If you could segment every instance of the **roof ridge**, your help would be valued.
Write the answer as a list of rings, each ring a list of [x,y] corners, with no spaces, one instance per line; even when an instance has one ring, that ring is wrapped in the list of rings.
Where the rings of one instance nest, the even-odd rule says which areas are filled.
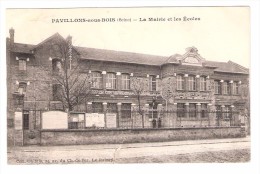
[[[35,48],[36,48],[49,40],[57,36],[60,37],[65,41],[65,38],[64,38],[57,32],[55,33],[42,41],[36,45],[35,44]]]
[[[239,64],[229,60],[228,63],[229,63],[236,66],[241,69],[245,72],[249,73],[248,72],[249,69],[245,67],[244,68],[241,64],[240,66]]]
[[[168,56],[157,55],[153,54],[149,54],[137,52],[124,51],[111,49],[104,49],[98,48],[88,47],[76,46],[72,46],[76,48],[88,49],[92,49],[106,51],[111,51],[125,53],[136,54],[143,55],[152,56],[159,57],[163,57],[168,58]]]

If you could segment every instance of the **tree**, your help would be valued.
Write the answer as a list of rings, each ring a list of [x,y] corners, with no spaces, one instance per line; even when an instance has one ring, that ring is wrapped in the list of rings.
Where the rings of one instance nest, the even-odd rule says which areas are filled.
[[[144,110],[142,109],[141,102],[141,96],[145,91],[147,84],[144,79],[136,77],[134,78],[132,78],[132,89],[137,98],[138,103],[138,107],[137,112],[141,115],[142,121],[142,128],[144,128]]]
[[[69,111],[73,110],[75,106],[82,104],[90,94],[91,82],[91,76],[87,73],[83,73],[83,68],[85,70],[89,68],[83,66],[87,66],[81,63],[79,58],[73,49],[71,42],[71,37],[69,36],[66,41],[62,40],[55,44],[51,46],[50,51],[53,57],[51,58],[52,62],[52,73],[53,89],[55,100],[61,101],[64,109],[65,107]]]

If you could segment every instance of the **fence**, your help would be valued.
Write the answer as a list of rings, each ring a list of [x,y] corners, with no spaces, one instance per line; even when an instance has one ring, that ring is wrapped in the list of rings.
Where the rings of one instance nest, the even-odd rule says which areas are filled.
[[[149,110],[139,112],[137,111],[128,111],[128,113],[123,115],[121,112],[116,112],[112,114],[112,117],[107,115],[112,113],[103,113],[97,114],[99,118],[103,121],[97,125],[90,123],[89,118],[88,120],[85,113],[79,113],[78,117],[74,114],[75,119],[71,119],[69,114],[68,117],[68,129],[133,129],[152,128],[156,129],[165,128],[197,127],[237,126],[240,125],[239,118],[239,112],[231,111],[227,112],[215,111],[200,111],[202,112],[195,111],[191,112],[183,111]],[[23,129],[42,129],[42,111],[23,111]],[[115,126],[111,126],[111,122]],[[93,113],[87,113],[91,115]]]
[[[208,111],[200,111],[202,112],[195,111],[191,112],[183,111],[167,111],[161,110],[163,111],[158,111],[154,112],[152,111],[144,112],[143,117],[139,112],[133,111],[131,113],[131,118],[123,119],[119,119],[119,123],[118,128],[134,129],[137,128],[166,128],[187,127],[198,127],[221,126],[235,126],[239,125],[238,118],[239,112],[234,112],[228,111],[230,112]]]

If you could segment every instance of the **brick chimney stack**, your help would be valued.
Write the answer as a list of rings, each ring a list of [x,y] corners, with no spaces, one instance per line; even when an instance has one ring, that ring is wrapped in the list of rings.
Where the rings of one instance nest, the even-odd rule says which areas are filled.
[[[69,35],[66,39],[67,43],[70,45],[72,45],[72,36]]]
[[[9,28],[10,40],[10,47],[13,48],[14,44],[14,34],[15,32],[13,28],[11,28],[10,30]]]

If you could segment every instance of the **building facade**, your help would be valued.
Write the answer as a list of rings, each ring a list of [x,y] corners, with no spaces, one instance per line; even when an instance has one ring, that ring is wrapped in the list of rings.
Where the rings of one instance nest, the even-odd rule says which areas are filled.
[[[15,142],[26,141],[37,145],[37,137],[42,127],[42,113],[50,111],[70,111],[68,122],[68,129],[87,129],[86,114],[100,114],[104,120],[103,128],[123,129],[146,128],[173,128],[190,127],[241,126],[242,117],[249,112],[249,70],[231,61],[225,62],[208,61],[199,54],[197,48],[193,47],[187,48],[184,54],[175,54],[168,57],[99,49],[73,46],[71,42],[71,36],[65,39],[57,33],[36,45],[27,44],[14,42],[15,29],[10,29],[10,36],[7,40],[7,66],[8,106],[7,110],[8,132],[8,142],[11,146]],[[68,48],[70,61],[68,66],[74,66],[72,59],[77,59],[77,63],[80,64],[80,73],[88,76],[89,87],[86,91],[88,95],[70,109],[56,96],[60,87],[53,79],[54,74],[61,69],[63,53],[59,49],[59,44],[65,44]],[[92,129],[97,127],[93,124]],[[20,115],[22,119],[17,119]]]

